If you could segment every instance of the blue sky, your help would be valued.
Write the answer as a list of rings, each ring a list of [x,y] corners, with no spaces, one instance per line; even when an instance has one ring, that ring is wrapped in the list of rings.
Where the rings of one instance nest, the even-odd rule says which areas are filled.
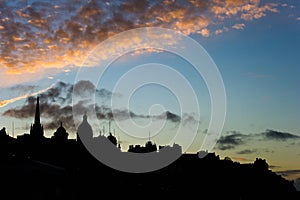
[[[299,160],[300,130],[299,124],[300,118],[299,68],[300,36],[300,2],[295,0],[281,1],[259,1],[253,0],[229,1],[214,1],[209,3],[189,1],[169,4],[168,1],[154,1],[150,3],[146,1],[108,2],[96,3],[92,1],[84,1],[70,4],[70,1],[27,1],[1,1],[0,18],[1,51],[0,58],[0,96],[0,126],[5,126],[11,134],[12,121],[15,125],[15,135],[20,135],[27,131],[34,118],[28,114],[18,116],[12,112],[5,114],[8,110],[19,111],[29,104],[27,97],[56,83],[52,88],[58,88],[57,83],[64,82],[70,86],[74,84],[80,64],[99,43],[113,35],[134,28],[150,26],[168,28],[178,31],[189,36],[201,44],[216,64],[222,76],[227,95],[227,115],[222,133],[225,149],[217,145],[214,150],[222,156],[230,156],[241,162],[250,162],[258,156],[266,158],[273,165],[279,166],[278,171],[300,168]],[[196,92],[200,108],[200,123],[197,137],[190,151],[197,149],[205,134],[211,114],[210,96],[204,81],[195,71],[188,62],[173,54],[166,52],[145,52],[132,55],[124,55],[111,65],[101,84],[96,86],[97,90],[103,88],[110,92],[122,75],[137,65],[149,63],[159,63],[169,66],[185,76]],[[160,104],[168,111],[180,116],[182,113],[191,114],[192,106],[187,110],[181,110],[180,103],[168,88],[153,84],[142,87],[133,94],[128,109],[138,115],[159,115],[162,111],[158,106],[151,110],[151,105]],[[165,136],[154,138],[159,145],[169,141],[179,123],[168,120],[164,128]],[[128,137],[113,123],[125,147],[130,143],[144,143],[144,139],[138,140]],[[46,124],[55,123],[59,120],[42,113],[42,121]],[[104,95],[100,95],[98,101],[99,106],[109,106],[109,101]],[[135,122],[144,125],[150,122],[148,118],[136,117]],[[70,137],[74,136],[76,127],[66,124]],[[59,104],[61,109],[71,103],[47,101],[50,105]],[[56,128],[46,128],[46,135],[50,138]],[[242,143],[230,143],[230,136]],[[100,120],[100,126],[107,125],[107,120]],[[147,138],[149,128],[140,136]],[[68,91],[64,90],[59,95],[66,96]],[[184,138],[177,143],[186,143]],[[159,78],[160,72],[153,71]],[[120,93],[120,98],[125,95]],[[20,99],[13,102],[14,98]],[[96,134],[100,131],[96,128]]]

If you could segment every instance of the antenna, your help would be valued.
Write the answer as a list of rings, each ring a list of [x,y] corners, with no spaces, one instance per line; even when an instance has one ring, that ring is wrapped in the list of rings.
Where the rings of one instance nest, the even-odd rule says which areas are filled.
[[[118,148],[121,149],[120,141],[120,137],[118,135],[118,141],[117,139],[118,144]]]
[[[149,142],[150,140],[150,130],[149,132]]]
[[[111,120],[109,118],[109,133],[111,133]]]
[[[105,135],[105,126],[103,126],[103,135]]]
[[[14,122],[12,122],[12,136],[14,139]]]

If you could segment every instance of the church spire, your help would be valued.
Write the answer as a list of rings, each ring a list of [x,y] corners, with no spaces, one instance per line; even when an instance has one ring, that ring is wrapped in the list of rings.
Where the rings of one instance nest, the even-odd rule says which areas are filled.
[[[38,139],[40,139],[44,137],[44,132],[43,127],[40,122],[40,116],[39,101],[39,97],[37,97],[36,111],[35,112],[34,124],[32,124],[30,130],[30,134],[33,138]]]
[[[37,102],[36,106],[35,117],[34,124],[40,124],[40,118],[39,103],[39,97],[37,97]]]

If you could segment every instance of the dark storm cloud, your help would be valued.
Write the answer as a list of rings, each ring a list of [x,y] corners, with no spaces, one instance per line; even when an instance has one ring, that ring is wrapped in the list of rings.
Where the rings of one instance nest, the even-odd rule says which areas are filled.
[[[96,92],[96,89],[92,82],[84,80],[82,80],[78,82],[74,85],[73,92],[73,94],[77,96],[84,97],[89,97]]]
[[[111,108],[103,105],[101,106],[96,106],[96,111],[98,119],[103,119],[122,120],[126,120],[132,118],[149,119],[149,118],[162,120],[165,119],[170,121],[176,123],[180,122],[180,116],[169,111],[167,111],[159,115],[148,115],[138,114],[134,112],[128,110],[122,109],[117,109],[111,110]]]
[[[82,98],[89,98],[94,95],[102,100],[109,100],[112,96],[117,97],[121,97],[122,95],[118,93],[112,93],[112,92],[108,90],[103,88],[99,89],[95,89],[97,88],[93,85],[93,83],[87,80],[80,80],[82,81],[78,81],[75,85],[70,88],[70,92],[73,92],[73,95],[78,96]]]
[[[56,83],[55,86],[43,93],[39,94],[40,100],[40,109],[42,117],[50,120],[52,122],[45,122],[45,128],[52,128],[57,127],[57,125],[60,121],[64,122],[64,126],[67,128],[74,126],[73,117],[72,106],[70,105],[72,101],[72,94],[74,91],[75,95],[85,96],[83,95],[91,95],[91,93],[95,91],[95,88],[91,82],[87,81],[80,81],[74,85],[61,82]],[[31,118],[34,116],[36,104],[36,97],[29,96],[26,100],[24,105],[15,108],[11,108],[3,112],[2,116],[7,116],[22,119],[27,118]],[[82,112],[77,114],[81,114],[85,111],[91,109],[93,105],[89,105],[87,101],[80,101],[73,106],[75,111]],[[103,88],[99,90],[96,89],[96,96],[103,99],[108,100],[113,93]],[[16,86],[18,90],[19,89],[24,88]],[[99,117],[101,114],[99,112]]]
[[[216,148],[222,150],[234,149],[237,146],[239,146],[246,143],[250,141],[277,141],[286,142],[290,140],[291,139],[300,139],[300,136],[295,135],[295,134],[267,129],[266,131],[258,133],[250,134],[243,134],[238,131],[233,130],[233,131],[226,132],[223,136],[221,136],[217,143]],[[248,154],[253,153],[257,150],[244,149],[236,153],[241,154]],[[264,149],[265,152],[269,153],[273,153],[275,151],[268,149]]]
[[[247,137],[250,137],[247,135],[245,135],[237,131],[231,131],[226,133],[229,135],[227,135],[221,136],[217,143],[217,146],[216,146],[218,149],[223,150],[233,149],[237,146],[244,144],[246,141]]]
[[[180,122],[181,118],[181,117],[171,112],[167,111],[161,114],[162,115],[155,116],[155,118],[160,119],[165,119],[169,120],[173,122]]]
[[[300,137],[296,135],[290,133],[277,131],[273,130],[267,129],[265,132],[261,133],[263,135],[265,139],[272,140],[279,140],[284,141],[290,139],[299,139]]]
[[[53,87],[49,89],[45,92],[39,94],[41,104],[45,102],[50,103],[54,103],[63,104],[65,103],[70,104],[72,101],[72,95],[74,95],[82,97],[89,97],[95,94],[96,97],[103,100],[109,100],[114,94],[117,98],[122,96],[120,94],[112,93],[112,92],[108,90],[103,88],[99,89],[96,89],[94,85],[89,81],[79,81],[74,85],[62,82],[57,82]],[[19,85],[12,87],[12,89],[21,90],[23,89],[26,90],[37,88],[39,87],[35,86],[24,86]],[[31,104],[35,104],[35,98],[33,97],[28,97],[26,101]]]
[[[57,82],[56,85],[45,92],[40,94],[39,97],[40,97],[40,101],[42,102],[57,103],[55,102],[62,104],[60,103],[70,102],[71,100],[71,96],[68,94],[70,93],[73,86],[70,84],[69,84],[62,82]]]
[[[34,116],[35,109],[35,105],[29,103],[21,107],[13,108],[7,110],[1,115],[6,116],[22,119],[27,118]]]
[[[74,127],[73,114],[72,110],[72,106],[67,105],[65,106],[61,106],[57,104],[50,104],[46,102],[40,104],[40,110],[42,118],[50,119],[51,122],[46,122],[44,127],[50,129],[57,128],[57,124],[61,121],[63,122],[65,127],[68,128]],[[106,106],[96,106],[96,115],[99,120],[127,120],[131,118],[139,118],[144,119],[148,118],[161,119],[166,119],[161,116],[167,116],[166,120],[176,123],[181,118],[175,114],[168,112],[168,114],[163,114],[158,116],[142,115],[137,114],[128,110],[116,109],[112,112],[110,108]],[[32,100],[35,98],[30,98],[24,106],[10,109],[5,111],[2,115],[21,119],[28,118],[33,118],[35,111],[35,99],[32,104]],[[81,115],[83,113],[87,110],[93,109],[93,105],[91,105],[86,102],[81,101],[76,104],[73,107],[77,114]]]
[[[121,94],[115,94],[103,88],[98,90],[90,81],[78,81],[75,85],[59,82],[53,87],[43,93],[39,94],[40,100],[40,108],[41,116],[47,119],[43,127],[50,129],[56,128],[60,121],[64,122],[64,127],[74,129],[73,110],[74,109],[75,114],[80,115],[86,111],[95,109],[98,120],[127,120],[131,118],[137,118],[144,119],[148,118],[159,119],[165,119],[175,123],[180,122],[180,116],[168,111],[159,115],[153,115],[155,116],[138,114],[131,111],[123,109],[117,109],[111,110],[111,108],[105,105],[98,106],[98,104],[94,105],[90,104],[89,99],[82,100],[71,106],[72,99],[72,94],[86,97],[90,97],[94,93],[101,99],[108,100],[114,95],[121,98]],[[13,117],[18,119],[31,118],[34,116],[36,104],[36,97],[29,96],[26,100],[24,105],[4,111],[3,116]]]

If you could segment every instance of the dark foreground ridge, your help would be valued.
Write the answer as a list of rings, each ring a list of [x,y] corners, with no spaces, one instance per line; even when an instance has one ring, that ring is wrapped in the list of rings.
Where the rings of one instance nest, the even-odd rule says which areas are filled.
[[[115,170],[101,163],[88,153],[84,147],[74,140],[68,140],[64,142],[54,142],[54,140],[46,140],[42,142],[37,142],[21,140],[6,140],[5,143],[1,137],[0,153],[0,159],[1,195],[14,199],[90,199],[110,196],[127,198],[136,197],[140,194],[156,195],[165,194],[174,197],[178,195],[206,197],[210,199],[268,199],[281,197],[285,199],[299,199],[299,194],[294,187],[292,182],[286,180],[280,176],[268,169],[268,165],[265,160],[257,158],[252,164],[242,164],[226,159],[222,160],[214,153],[208,153],[205,157],[200,159],[198,154],[184,154],[174,162],[168,166],[156,171],[145,173],[127,173]]]
[[[83,115],[83,121],[78,128],[77,140],[68,140],[68,134],[61,123],[52,138],[45,138],[43,127],[40,121],[38,98],[34,122],[30,129],[30,134],[19,135],[16,139],[6,134],[5,127],[0,132],[0,199],[36,199],[40,200],[47,199],[72,199],[77,200],[111,198],[158,198],[164,195],[171,197],[214,199],[300,199],[300,195],[293,186],[293,182],[287,180],[268,169],[268,165],[265,160],[258,158],[253,163],[245,164],[234,162],[228,158],[222,160],[214,153],[200,152],[196,154],[182,154],[177,160],[166,167],[152,172],[142,173],[128,173],[115,170],[101,163],[90,154],[83,144],[83,140],[90,140],[93,145],[110,146],[102,151],[107,152],[113,151],[116,156],[129,154],[148,153],[172,155],[168,153],[181,154],[181,147],[177,145],[161,147],[157,148],[149,139],[145,146],[131,145],[127,152],[121,152],[117,139],[110,132],[110,126],[108,136],[101,135],[97,137],[93,137],[92,129],[87,120],[87,114]]]

